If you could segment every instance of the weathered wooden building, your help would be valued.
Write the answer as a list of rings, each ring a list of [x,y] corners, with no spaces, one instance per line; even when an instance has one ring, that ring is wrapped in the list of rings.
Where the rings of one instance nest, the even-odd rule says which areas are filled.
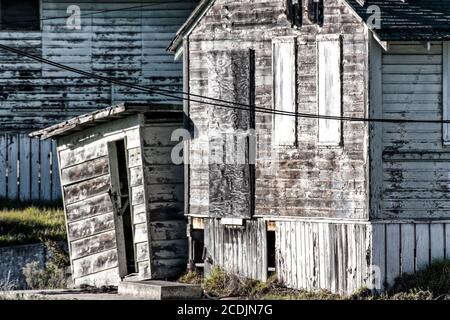
[[[120,104],[116,106],[86,114],[35,132],[30,136],[57,140],[57,157],[59,164],[73,277],[75,285],[117,285],[124,277],[131,276],[135,279],[170,279],[179,275],[186,269],[188,248],[185,217],[183,213],[183,166],[174,164],[171,156],[173,148],[177,142],[172,140],[172,132],[183,127],[183,118],[181,106],[152,104],[148,105]]]
[[[137,1],[121,0],[76,1],[60,0],[1,0],[0,5],[0,41],[2,45],[17,48],[30,54],[89,72],[141,85],[176,90],[182,86],[182,64],[174,61],[172,55],[166,52],[167,44],[195,7],[197,0],[141,0]],[[0,198],[43,201],[59,199],[61,195],[56,165],[55,146],[50,140],[41,142],[29,140],[27,134],[31,131],[101,108],[124,102],[144,103],[155,102],[171,102],[164,97],[119,86],[75,74],[4,50],[0,50]]]
[[[185,112],[193,123],[194,139],[186,144],[189,149],[186,158],[186,213],[189,217],[191,242],[190,259],[208,268],[219,266],[242,275],[263,280],[273,271],[289,287],[311,289],[325,288],[337,292],[351,292],[365,285],[383,289],[402,273],[421,269],[434,260],[450,257],[449,126],[438,121],[449,120],[450,20],[450,1],[352,0],[272,0],[203,0],[180,30],[169,49],[184,59],[185,92],[233,102],[236,108],[213,106],[210,100],[198,98],[185,102]],[[217,136],[252,130],[256,132],[256,165],[227,162],[237,150],[217,146]],[[433,123],[375,122],[360,120],[366,118],[412,120],[437,120]],[[242,140],[240,147],[246,150],[247,161],[251,158],[250,140]],[[324,116],[359,118],[354,121],[333,120]],[[297,116],[270,113],[274,108]],[[218,162],[216,153],[219,148],[222,153]]]

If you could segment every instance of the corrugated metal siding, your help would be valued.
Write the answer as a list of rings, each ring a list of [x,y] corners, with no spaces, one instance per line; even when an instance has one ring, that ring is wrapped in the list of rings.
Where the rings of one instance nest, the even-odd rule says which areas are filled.
[[[450,195],[448,186],[450,182],[450,148],[443,146],[442,131],[442,125],[438,123],[384,123],[382,132],[383,160],[382,217],[401,218],[432,218],[447,217],[450,209]],[[433,43],[430,52],[422,43],[400,44],[392,43],[388,52],[383,54],[383,118],[400,119],[442,119],[442,43]]]
[[[179,90],[182,86],[182,68],[181,63],[173,61],[173,56],[165,51],[175,33],[189,15],[197,2],[187,0],[182,3],[156,0],[130,1],[109,0],[99,1],[85,1],[77,2],[81,9],[82,30],[67,30],[66,19],[50,19],[42,21],[42,32],[0,32],[0,41],[5,45],[17,47],[32,54],[87,71],[117,78],[142,85],[149,85]],[[39,128],[72,116],[123,101],[135,102],[168,100],[160,96],[138,92],[89,79],[14,55],[8,52],[0,51],[0,118],[1,130],[7,131]],[[42,18],[61,17],[67,16],[66,10],[74,2],[69,0],[42,0]],[[92,15],[88,13],[142,5],[155,3],[155,6],[125,11],[115,11]]]

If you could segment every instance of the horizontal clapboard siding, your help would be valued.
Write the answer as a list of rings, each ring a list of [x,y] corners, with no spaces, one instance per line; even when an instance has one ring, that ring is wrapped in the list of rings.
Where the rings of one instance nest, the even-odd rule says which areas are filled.
[[[57,201],[61,200],[61,190],[55,141],[50,140],[44,141],[29,138],[26,134],[12,133],[0,133],[0,198],[6,198],[11,200],[32,201],[46,202]]]
[[[0,42],[5,45],[19,48],[29,53],[86,71],[117,78],[142,85],[149,85],[166,89],[179,90],[182,86],[182,66],[180,62],[174,62],[172,54],[165,51],[176,32],[193,10],[197,1],[152,0],[134,1],[107,0],[103,1],[79,1],[75,4],[81,8],[81,30],[68,29],[66,18],[52,19],[67,16],[67,8],[75,3],[68,0],[42,0],[42,27],[40,32],[10,32],[0,31]],[[30,60],[5,51],[0,51],[0,123],[3,130],[40,128],[64,119],[116,103],[125,102],[169,101],[170,98],[115,86]],[[140,6],[147,7],[124,10],[119,9]],[[108,12],[97,13],[106,10],[113,10]]]
[[[382,217],[397,218],[436,218],[449,217],[450,201],[448,186],[450,182],[449,170],[450,148],[443,146],[442,125],[437,123],[424,124],[384,123],[382,133],[383,158]],[[382,90],[383,96],[382,117],[390,119],[419,119],[438,120],[442,119],[442,43],[433,43],[429,52],[426,47],[418,43],[392,43],[389,51],[384,53],[382,59]]]

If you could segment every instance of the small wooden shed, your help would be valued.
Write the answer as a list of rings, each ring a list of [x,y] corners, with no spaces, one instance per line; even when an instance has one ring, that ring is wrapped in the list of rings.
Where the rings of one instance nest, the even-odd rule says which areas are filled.
[[[83,115],[30,134],[41,139],[57,139],[57,151],[66,219],[71,263],[75,285],[116,285],[125,277],[134,275],[141,279],[169,279],[177,276],[185,269],[187,261],[187,246],[186,225],[183,209],[183,166],[172,164],[171,155],[175,142],[171,138],[173,131],[183,127],[182,107],[175,105],[139,105],[121,104],[116,106]]]

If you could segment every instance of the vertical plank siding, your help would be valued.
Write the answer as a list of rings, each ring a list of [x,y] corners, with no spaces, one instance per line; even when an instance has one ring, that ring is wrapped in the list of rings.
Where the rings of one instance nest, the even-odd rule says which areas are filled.
[[[48,202],[61,200],[61,189],[59,181],[59,175],[58,166],[56,158],[56,144],[52,141],[41,141],[29,138],[27,134],[15,133],[0,133],[0,198],[7,198],[11,200]]]
[[[371,262],[367,255],[367,244],[370,239],[370,229],[367,224],[313,222],[303,220],[299,221],[276,221],[276,245],[277,273],[278,277],[286,286],[291,288],[312,290],[325,289],[340,293],[346,293],[353,292],[366,284],[369,278],[368,273]],[[296,237],[297,241],[291,241]]]
[[[232,227],[221,225],[220,219],[205,219],[205,244],[207,257],[205,269],[208,270],[215,266],[220,267],[227,271],[241,276],[265,281],[267,278],[266,225],[264,220],[247,220],[245,227]]]

